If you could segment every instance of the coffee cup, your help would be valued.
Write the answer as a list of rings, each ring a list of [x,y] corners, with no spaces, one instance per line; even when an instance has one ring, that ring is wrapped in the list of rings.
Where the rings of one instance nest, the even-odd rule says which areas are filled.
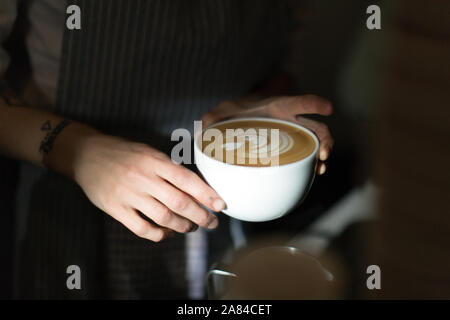
[[[216,123],[195,135],[194,152],[195,162],[199,171],[207,182],[222,198],[226,202],[225,214],[240,220],[254,222],[270,221],[284,216],[303,200],[307,194],[314,180],[319,146],[319,142],[316,136],[309,130],[295,123],[278,119],[253,117],[232,119]],[[243,139],[239,141],[239,133],[232,142],[228,140],[209,139],[208,132],[221,132],[225,136],[226,129],[244,132]],[[223,158],[218,156],[221,147],[225,155],[233,151],[234,161],[230,161],[230,157]],[[242,148],[244,161],[236,164],[236,155]],[[215,142],[215,148],[210,147]],[[272,135],[268,131],[277,133]],[[259,157],[262,153],[265,158]],[[213,150],[217,152],[206,152]]]

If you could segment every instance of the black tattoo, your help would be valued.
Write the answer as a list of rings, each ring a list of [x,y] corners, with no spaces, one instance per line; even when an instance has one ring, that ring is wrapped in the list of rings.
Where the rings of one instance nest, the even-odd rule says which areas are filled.
[[[42,131],[50,131],[51,129],[51,125],[50,121],[47,121],[42,125],[41,130]]]
[[[54,142],[59,133],[70,123],[68,120],[62,120],[59,124],[52,128],[50,121],[46,121],[41,127],[41,131],[48,131],[46,135],[42,141],[40,145],[39,152],[46,154],[47,154],[52,150]]]

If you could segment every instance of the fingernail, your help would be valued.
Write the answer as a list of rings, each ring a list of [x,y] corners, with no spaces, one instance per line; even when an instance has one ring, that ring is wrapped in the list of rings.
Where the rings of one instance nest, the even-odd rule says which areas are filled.
[[[322,160],[323,161],[327,159],[328,155],[328,151],[325,149],[324,149],[320,151],[320,160]]]
[[[216,212],[220,212],[221,211],[225,208],[225,204],[223,200],[219,199],[216,199],[213,203],[213,207]]]
[[[217,217],[213,215],[211,215],[211,217],[207,225],[207,228],[210,229],[214,229],[218,226],[219,222]]]
[[[322,163],[319,173],[320,175],[324,174],[326,170],[326,166],[323,164]]]

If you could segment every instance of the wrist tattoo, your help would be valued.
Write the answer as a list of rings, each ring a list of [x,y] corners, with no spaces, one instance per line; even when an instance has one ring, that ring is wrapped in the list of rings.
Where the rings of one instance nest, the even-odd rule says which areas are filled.
[[[54,142],[56,138],[59,134],[70,122],[67,120],[63,120],[58,124],[56,126],[52,127],[50,120],[48,120],[42,125],[41,130],[42,131],[47,131],[46,135],[42,141],[39,148],[39,152],[44,154],[45,155],[49,153],[52,150]]]

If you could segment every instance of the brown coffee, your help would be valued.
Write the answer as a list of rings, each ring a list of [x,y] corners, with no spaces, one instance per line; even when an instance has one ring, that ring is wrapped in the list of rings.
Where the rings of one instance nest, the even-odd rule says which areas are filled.
[[[201,142],[201,150],[207,155],[220,161],[237,165],[259,167],[281,165],[287,164],[301,160],[312,154],[315,148],[316,144],[315,140],[309,134],[293,125],[267,120],[261,120],[238,120],[214,125],[205,130],[202,135],[198,138],[197,143]],[[199,141],[202,136],[203,140]]]

